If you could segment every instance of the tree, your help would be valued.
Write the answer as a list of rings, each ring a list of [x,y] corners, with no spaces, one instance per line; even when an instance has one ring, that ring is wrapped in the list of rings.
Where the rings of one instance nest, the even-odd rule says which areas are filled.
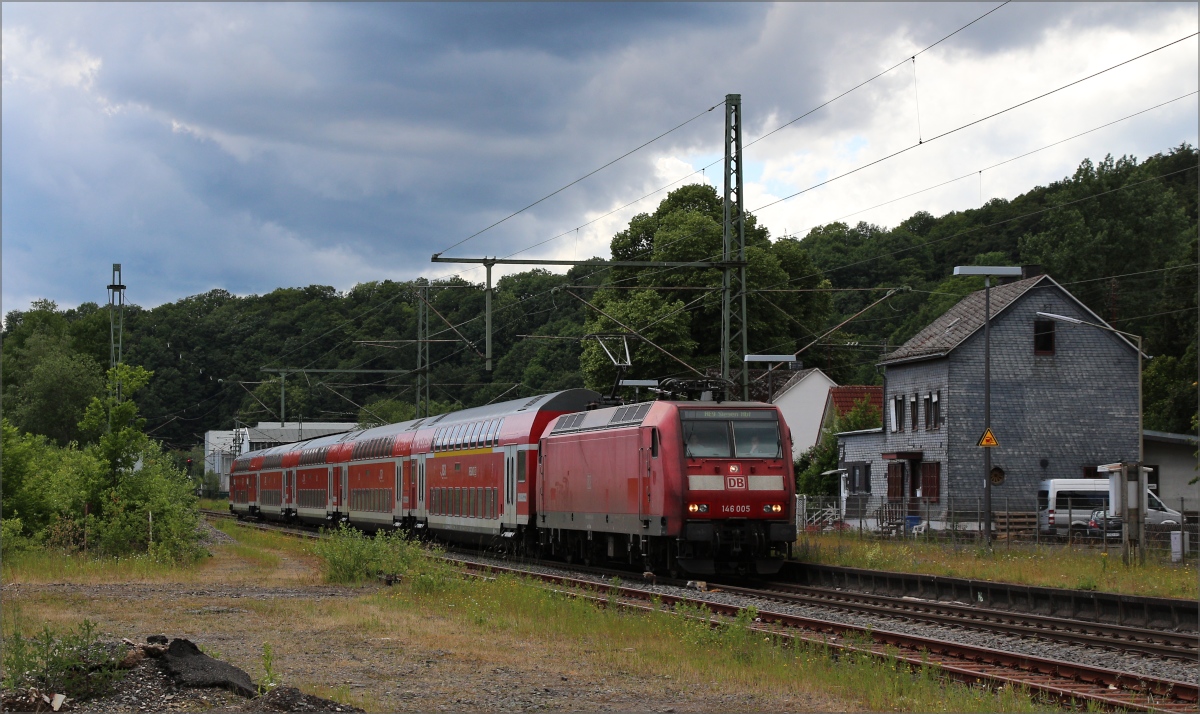
[[[107,466],[109,483],[114,487],[118,485],[123,475],[130,472],[148,446],[148,439],[142,430],[145,420],[139,417],[137,405],[130,397],[148,383],[153,373],[139,366],[119,364],[107,371],[107,394],[102,397],[93,397],[79,426],[84,433],[92,435],[96,440],[91,449]]]
[[[27,432],[45,435],[62,446],[81,437],[78,425],[88,404],[103,388],[101,370],[91,357],[73,352],[65,338],[39,331],[31,335],[23,347],[15,350],[10,362],[15,383],[9,391],[9,415],[16,426]]]
[[[873,406],[865,396],[855,404],[853,408],[843,415],[834,419],[832,426],[823,429],[820,440],[798,459],[795,467],[797,482],[797,493],[816,496],[838,496],[839,480],[837,474],[828,473],[838,468],[837,433],[880,427],[882,423],[880,410]]]

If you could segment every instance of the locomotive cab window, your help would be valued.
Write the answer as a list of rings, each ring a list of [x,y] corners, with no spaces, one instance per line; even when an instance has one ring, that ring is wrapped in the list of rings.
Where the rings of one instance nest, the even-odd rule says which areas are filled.
[[[700,458],[709,457],[726,458],[730,456],[730,447],[727,421],[688,421],[683,424],[683,433],[687,456]]]
[[[735,442],[735,456],[739,458],[780,458],[781,452],[778,423],[773,421],[748,421],[733,423]]]

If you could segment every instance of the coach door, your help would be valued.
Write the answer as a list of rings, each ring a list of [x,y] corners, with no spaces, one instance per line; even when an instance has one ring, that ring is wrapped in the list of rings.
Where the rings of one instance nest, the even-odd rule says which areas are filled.
[[[517,459],[519,454],[517,445],[505,445],[504,450],[504,462],[503,511],[501,515],[502,525],[515,527],[517,523],[516,505],[517,495]]]
[[[339,510],[349,513],[350,504],[348,502],[348,466],[341,466],[339,497]]]
[[[284,482],[283,505],[285,510],[293,505],[294,489],[294,471],[284,471]]]
[[[640,437],[638,479],[638,486],[639,502],[638,507],[639,519],[645,524],[650,517],[651,462],[654,451],[653,439],[655,438],[654,428],[642,428]]]
[[[421,515],[425,515],[426,479],[426,454],[419,454],[415,463],[417,485],[416,486],[416,503],[414,507],[419,511]]]

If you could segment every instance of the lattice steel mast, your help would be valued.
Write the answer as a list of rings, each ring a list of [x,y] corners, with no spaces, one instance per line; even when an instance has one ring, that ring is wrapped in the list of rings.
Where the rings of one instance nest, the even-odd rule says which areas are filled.
[[[748,337],[743,190],[741,94],[728,94],[726,98],[725,128],[723,249],[722,318],[721,375],[722,379],[732,379],[732,355],[748,355]],[[741,359],[737,359],[741,383],[742,400],[749,400],[749,374]],[[739,263],[736,268],[730,264]]]

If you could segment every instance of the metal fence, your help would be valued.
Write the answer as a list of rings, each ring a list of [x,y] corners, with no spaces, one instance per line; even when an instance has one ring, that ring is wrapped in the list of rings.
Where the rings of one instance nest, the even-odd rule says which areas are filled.
[[[960,508],[928,502],[900,503],[855,501],[851,498],[846,499],[797,495],[796,500],[797,531],[801,534],[827,532],[854,532],[865,538],[893,539],[908,538],[951,545],[968,545],[980,542],[984,534],[984,512],[979,504],[972,503]],[[992,513],[992,538],[995,547],[1001,548],[1019,545],[1081,545],[1104,551],[1122,549],[1121,531],[1090,527],[1092,509],[1089,504],[1068,504],[1067,515],[1056,514],[1056,523],[1053,527],[1035,511],[1010,510],[1002,498]],[[1178,552],[1174,556],[1195,561],[1200,547],[1200,502],[1180,499],[1179,509],[1183,523],[1145,526],[1147,555],[1162,559],[1171,558],[1173,548]]]

